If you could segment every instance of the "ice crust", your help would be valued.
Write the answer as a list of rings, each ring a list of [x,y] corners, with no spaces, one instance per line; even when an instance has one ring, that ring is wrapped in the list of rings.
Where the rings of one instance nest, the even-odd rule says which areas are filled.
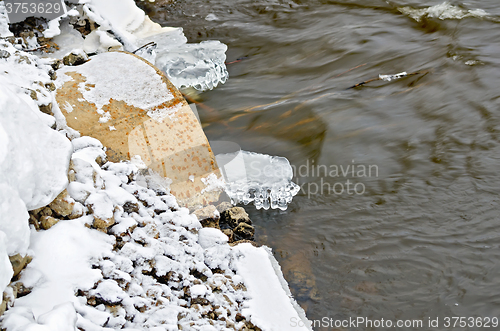
[[[233,204],[242,203],[246,204],[253,202],[257,209],[277,209],[286,210],[289,204],[300,189],[298,185],[292,182],[293,170],[287,158],[244,151],[240,151],[232,153],[220,154],[215,156],[226,183],[225,190],[231,199]]]
[[[68,79],[68,75],[64,75],[65,72],[71,71],[75,71],[86,77],[86,83],[81,85],[79,89],[85,100],[96,105],[98,111],[102,116],[100,121],[106,122],[110,115],[105,113],[102,108],[109,103],[111,98],[117,101],[123,101],[129,105],[142,109],[148,110],[148,115],[154,119],[160,121],[167,116],[174,114],[177,108],[154,110],[153,108],[171,100],[173,96],[169,91],[161,78],[149,64],[142,62],[127,54],[118,52],[111,52],[109,53],[104,53],[97,57],[93,57],[90,61],[82,65],[75,67],[63,67],[59,72],[59,76],[56,82],[58,86],[63,85]],[[124,85],[116,86],[116,81],[121,77],[128,77],[128,82]]]

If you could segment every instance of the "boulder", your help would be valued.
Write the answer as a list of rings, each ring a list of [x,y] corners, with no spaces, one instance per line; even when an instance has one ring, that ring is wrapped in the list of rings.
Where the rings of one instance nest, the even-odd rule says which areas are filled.
[[[221,189],[211,183],[213,179],[221,177],[214,155],[200,124],[195,115],[180,93],[162,72],[143,59],[130,53],[122,52],[108,52],[92,57],[84,64],[72,67],[67,66],[57,70],[56,99],[69,127],[73,128],[83,136],[91,136],[101,141],[106,148],[108,161],[117,162],[134,158],[158,174],[171,180],[170,191],[177,198],[179,205],[190,208],[205,205],[218,200]]]

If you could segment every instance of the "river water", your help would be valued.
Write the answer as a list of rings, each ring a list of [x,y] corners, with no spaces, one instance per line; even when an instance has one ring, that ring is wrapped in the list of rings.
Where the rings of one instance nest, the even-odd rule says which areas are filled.
[[[246,207],[257,228],[257,242],[272,247],[295,296],[312,321],[327,317],[336,320],[361,317],[377,320],[423,320],[425,330],[429,319],[439,318],[441,331],[445,317],[500,317],[500,109],[500,8],[498,0],[473,0],[445,4],[441,1],[317,0],[179,0],[171,4],[141,4],[153,19],[163,25],[183,27],[190,42],[216,39],[228,45],[227,62],[246,57],[241,61],[227,65],[230,77],[226,84],[199,96],[205,107],[198,107],[209,140],[228,140],[238,143],[245,150],[287,157],[297,170],[295,181],[303,188],[286,211],[264,211]],[[350,87],[385,74],[402,73],[415,74],[391,81],[373,80],[354,88]],[[333,330],[338,328],[317,324],[316,330]],[[430,7],[432,11],[424,18],[422,10]]]

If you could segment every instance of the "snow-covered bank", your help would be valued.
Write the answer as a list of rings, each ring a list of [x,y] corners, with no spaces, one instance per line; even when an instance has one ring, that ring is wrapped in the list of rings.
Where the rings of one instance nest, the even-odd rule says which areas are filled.
[[[55,70],[61,63],[48,60],[21,50],[39,47],[36,38],[27,34],[22,38],[10,36],[0,9],[0,177],[0,289],[6,293],[9,310],[0,318],[0,327],[8,330],[90,330],[283,330],[292,329],[290,321],[306,317],[291,297],[278,266],[269,249],[253,247],[249,244],[228,245],[229,238],[217,228],[203,228],[197,217],[178,205],[174,197],[166,190],[150,185],[136,165],[130,162],[107,162],[105,148],[97,139],[81,137],[65,124],[59,109],[68,105],[57,105],[54,95]],[[111,0],[91,0],[87,12],[81,3],[69,18],[55,22],[70,28],[70,22],[88,21],[94,12],[91,6],[102,3],[114,4]],[[33,260],[8,286],[13,272],[9,256],[30,254]],[[101,30],[99,45],[103,46],[108,39],[107,30]],[[59,24],[49,24],[50,33],[56,35]],[[213,212],[211,218],[220,218],[219,212]]]

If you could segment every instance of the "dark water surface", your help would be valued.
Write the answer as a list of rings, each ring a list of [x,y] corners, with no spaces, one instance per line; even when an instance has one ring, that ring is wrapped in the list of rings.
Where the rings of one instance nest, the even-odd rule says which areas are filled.
[[[228,62],[247,55],[244,61],[227,65],[231,76],[226,84],[201,95],[202,102],[213,110],[199,108],[209,140],[234,140],[246,150],[287,157],[294,166],[305,165],[295,181],[304,187],[286,212],[249,210],[257,228],[257,241],[273,248],[296,297],[310,319],[362,317],[374,319],[422,319],[426,330],[428,318],[440,317],[440,330],[459,329],[443,327],[442,321],[446,316],[500,317],[500,113],[500,3],[496,0],[470,0],[465,3],[451,2],[458,10],[483,9],[489,16],[442,20],[430,17],[419,22],[400,12],[399,7],[427,8],[443,1],[403,0],[395,1],[363,0],[317,1],[179,0],[171,5],[146,5],[154,20],[164,25],[182,26],[190,42],[215,39],[228,44]],[[395,74],[404,71],[421,73],[391,82],[374,81],[353,89],[346,88],[383,74]],[[340,166],[356,170],[354,176],[341,173]],[[206,20],[207,14],[214,14],[218,20]],[[359,193],[364,187],[364,194],[352,193],[354,183]],[[347,179],[351,182],[350,195],[347,191]],[[365,165],[366,173],[357,173]]]

